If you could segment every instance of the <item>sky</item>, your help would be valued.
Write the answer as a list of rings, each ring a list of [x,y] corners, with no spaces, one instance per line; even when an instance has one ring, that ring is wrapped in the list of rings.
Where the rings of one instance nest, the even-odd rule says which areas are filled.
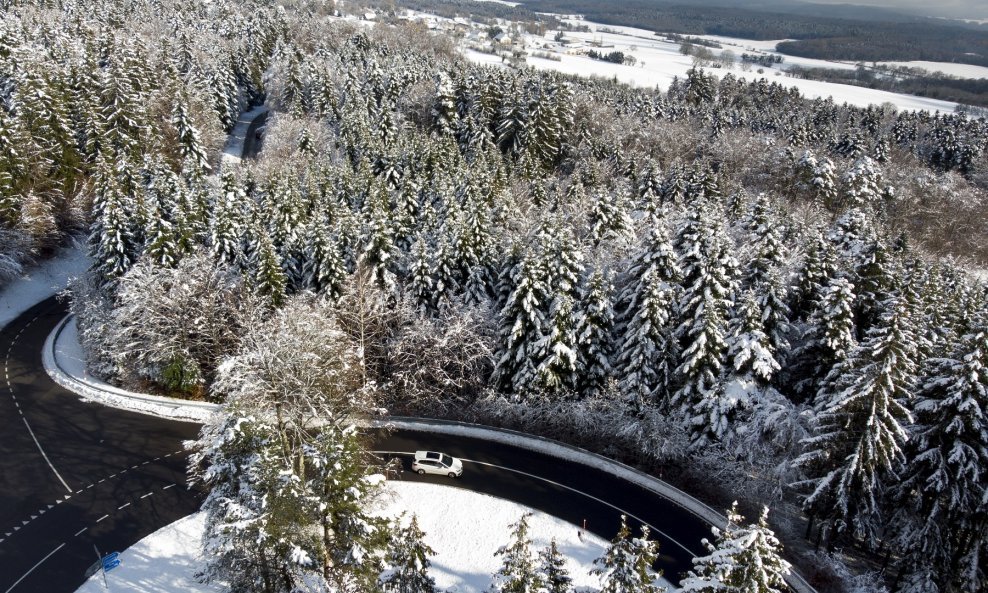
[[[988,19],[988,1],[984,0],[807,0],[812,3],[835,4],[853,4],[875,6],[893,9],[900,9],[911,12],[917,12],[931,16],[947,16],[955,18],[976,19]]]

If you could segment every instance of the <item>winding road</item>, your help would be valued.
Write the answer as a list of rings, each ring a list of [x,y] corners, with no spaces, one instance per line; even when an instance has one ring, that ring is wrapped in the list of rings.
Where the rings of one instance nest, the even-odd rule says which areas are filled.
[[[85,402],[52,382],[42,367],[41,354],[45,339],[66,313],[66,306],[53,298],[40,303],[9,324],[0,334],[5,377],[0,399],[0,593],[41,592],[49,593],[72,592],[82,583],[97,554],[123,550],[146,535],[198,509],[204,493],[186,486],[183,441],[197,436],[197,424],[156,418]],[[426,448],[444,451],[465,459],[465,474],[460,480],[403,473],[402,479],[428,481],[465,488],[519,502],[579,525],[586,519],[588,530],[609,540],[615,534],[621,512],[650,525],[661,546],[659,565],[672,581],[688,567],[702,537],[709,535],[709,526],[675,504],[638,486],[627,484],[602,471],[518,447],[457,436],[405,430],[374,435],[374,447],[380,451],[401,453]],[[409,470],[411,461],[404,455],[397,455]]]

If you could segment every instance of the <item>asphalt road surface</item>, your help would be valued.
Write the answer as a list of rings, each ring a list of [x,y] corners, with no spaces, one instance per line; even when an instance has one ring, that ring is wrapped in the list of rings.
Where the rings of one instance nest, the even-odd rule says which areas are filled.
[[[183,441],[197,436],[197,424],[156,418],[84,402],[51,381],[43,369],[41,354],[46,337],[66,313],[66,307],[52,298],[38,304],[0,331],[0,350],[5,376],[0,386],[0,593],[70,593],[84,582],[87,569],[103,554],[123,550],[145,536],[199,508],[204,494],[186,485]],[[460,479],[412,474],[409,455],[397,455],[406,469],[399,479],[418,480],[465,488],[516,501],[564,519],[610,540],[617,532],[620,513],[628,514],[636,534],[640,520],[653,527],[652,537],[660,542],[659,566],[673,583],[701,550],[700,539],[709,535],[708,524],[659,496],[600,471],[519,448],[474,439],[408,431],[374,436],[376,450],[403,453],[423,449],[439,450],[464,459],[464,475]]]

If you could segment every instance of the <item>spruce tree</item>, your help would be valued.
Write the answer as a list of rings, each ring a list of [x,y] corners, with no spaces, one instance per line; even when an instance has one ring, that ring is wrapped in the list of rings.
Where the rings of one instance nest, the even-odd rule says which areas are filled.
[[[673,380],[676,350],[675,340],[670,325],[674,313],[675,299],[675,290],[658,277],[658,272],[647,272],[638,285],[639,292],[634,295],[635,310],[625,329],[616,366],[622,391],[630,400],[641,403],[664,406],[668,404],[669,390]]]
[[[572,580],[565,566],[566,560],[559,550],[555,539],[551,539],[549,546],[541,549],[538,555],[539,566],[538,571],[543,583],[542,592],[547,593],[570,593],[572,589]]]
[[[557,394],[576,389],[578,377],[577,364],[577,340],[572,299],[563,292],[555,297],[549,311],[547,332],[534,346],[539,363],[536,369],[536,384],[540,390],[550,394]]]
[[[537,255],[529,253],[519,262],[511,273],[513,287],[500,314],[500,349],[493,379],[501,388],[520,394],[526,392],[535,386],[538,364],[536,344],[542,339],[548,323],[543,310],[550,298],[546,281],[547,274]]]
[[[919,571],[925,566],[951,567],[935,578],[938,590],[954,592],[982,590],[988,583],[988,571],[984,567],[983,554],[988,548],[988,517],[985,513],[985,494],[988,490],[988,385],[988,334],[982,321],[981,328],[964,338],[954,357],[931,361],[927,379],[921,389],[914,409],[917,417],[907,448],[908,463],[896,488],[899,511],[893,524],[910,573]]]
[[[601,579],[601,593],[662,593],[666,590],[655,582],[661,573],[652,572],[652,567],[658,556],[658,543],[649,539],[649,528],[643,525],[641,538],[633,538],[627,523],[627,517],[622,515],[619,531],[603,555],[594,561],[595,567],[591,572]]]
[[[680,267],[683,271],[684,289],[679,306],[681,323],[675,332],[682,348],[677,369],[679,387],[672,401],[687,410],[707,397],[713,397],[718,389],[727,350],[728,316],[735,288],[737,264],[731,253],[723,228],[712,220],[708,211],[702,207],[692,213],[680,229],[677,240],[677,248],[680,253]]]
[[[790,573],[791,565],[781,557],[782,545],[767,524],[768,507],[764,507],[758,522],[745,527],[741,525],[745,518],[737,512],[737,501],[728,511],[728,522],[725,529],[712,528],[715,539],[713,543],[704,538],[703,543],[710,554],[693,560],[694,567],[681,582],[680,593],[787,593],[789,589],[784,577]]]
[[[881,501],[900,463],[904,461],[902,446],[907,437],[906,427],[912,418],[905,404],[911,398],[915,377],[915,341],[907,309],[899,303],[892,302],[882,321],[852,353],[847,361],[835,366],[818,395],[821,410],[815,420],[815,434],[804,441],[805,451],[795,462],[807,471],[809,479],[799,485],[810,489],[803,506],[810,512],[829,520],[831,529],[838,534],[848,533],[872,543],[877,542],[884,528]]]
[[[591,395],[600,393],[613,373],[615,315],[612,306],[613,287],[601,271],[595,270],[587,282],[579,306],[575,330],[577,357],[578,388],[581,393]]]
[[[398,528],[391,533],[391,540],[385,560],[388,569],[381,581],[381,588],[388,593],[437,593],[435,581],[428,573],[431,566],[430,557],[435,555],[435,551],[424,542],[425,533],[419,528],[417,517],[413,515],[408,525]]]
[[[510,543],[501,547],[495,552],[495,556],[502,556],[502,566],[494,575],[494,581],[491,586],[491,593],[536,593],[541,590],[544,584],[533,558],[531,548],[532,543],[528,533],[529,528],[528,523],[531,513],[525,513],[517,522],[511,525]]]

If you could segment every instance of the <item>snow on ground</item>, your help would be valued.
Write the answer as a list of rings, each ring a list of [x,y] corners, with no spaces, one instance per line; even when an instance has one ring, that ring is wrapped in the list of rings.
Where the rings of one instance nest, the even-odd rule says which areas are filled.
[[[682,78],[693,65],[693,58],[679,53],[679,45],[649,31],[632,27],[610,26],[567,16],[564,21],[590,26],[591,32],[566,31],[564,36],[574,44],[580,44],[587,48],[595,44],[601,53],[620,51],[634,56],[637,61],[635,66],[606,62],[579,55],[569,55],[553,41],[556,31],[549,31],[543,36],[525,35],[526,51],[549,51],[560,57],[559,61],[528,57],[527,63],[536,68],[586,76],[596,75],[610,78],[639,87],[667,89],[674,77]],[[857,106],[890,103],[902,110],[954,111],[957,103],[841,84],[791,78],[786,75],[785,68],[792,65],[853,69],[854,64],[785,56],[784,62],[776,68],[766,68],[755,65],[746,73],[737,65],[731,69],[707,68],[708,72],[721,76],[729,72],[735,76],[751,81],[763,78],[787,87],[795,87],[807,98],[833,98],[837,103],[845,102]],[[781,40],[757,41],[715,36],[702,36],[724,44],[740,58],[740,54],[750,49],[774,55],[774,46]],[[465,54],[468,59],[481,63],[502,63],[499,57],[467,50]]]
[[[439,589],[457,593],[482,593],[488,589],[492,576],[500,567],[500,558],[493,553],[509,541],[509,525],[530,509],[509,501],[456,488],[429,484],[392,481],[378,515],[396,517],[403,513],[416,514],[427,541],[437,554],[432,559],[432,574]],[[200,545],[205,516],[200,513],[182,519],[145,538],[120,554],[121,565],[106,575],[111,591],[119,593],[208,593],[222,591],[222,587],[201,585],[195,580],[194,574],[202,565]],[[598,578],[589,574],[594,559],[601,556],[607,545],[606,540],[587,534],[579,538],[577,527],[544,513],[534,512],[530,522],[534,552],[555,539],[560,550],[568,559],[567,567],[577,587],[599,587]],[[102,577],[97,574],[78,589],[76,593],[104,593]]]
[[[904,66],[910,68],[920,68],[932,73],[939,72],[951,76],[974,79],[988,78],[988,67],[973,65],[956,63],[921,61],[889,61],[878,63],[882,65],[899,66]]]
[[[65,289],[70,278],[80,276],[90,266],[90,261],[83,248],[74,247],[64,249],[55,257],[28,269],[22,277],[13,281],[0,291],[0,329],[19,315],[39,302]]]
[[[43,353],[43,361],[47,372],[54,381],[88,401],[96,402],[108,406],[178,420],[206,422],[219,406],[204,402],[187,401],[132,392],[113,386],[90,374],[87,367],[85,354],[80,343],[76,321],[73,317],[55,337],[50,336]]]

